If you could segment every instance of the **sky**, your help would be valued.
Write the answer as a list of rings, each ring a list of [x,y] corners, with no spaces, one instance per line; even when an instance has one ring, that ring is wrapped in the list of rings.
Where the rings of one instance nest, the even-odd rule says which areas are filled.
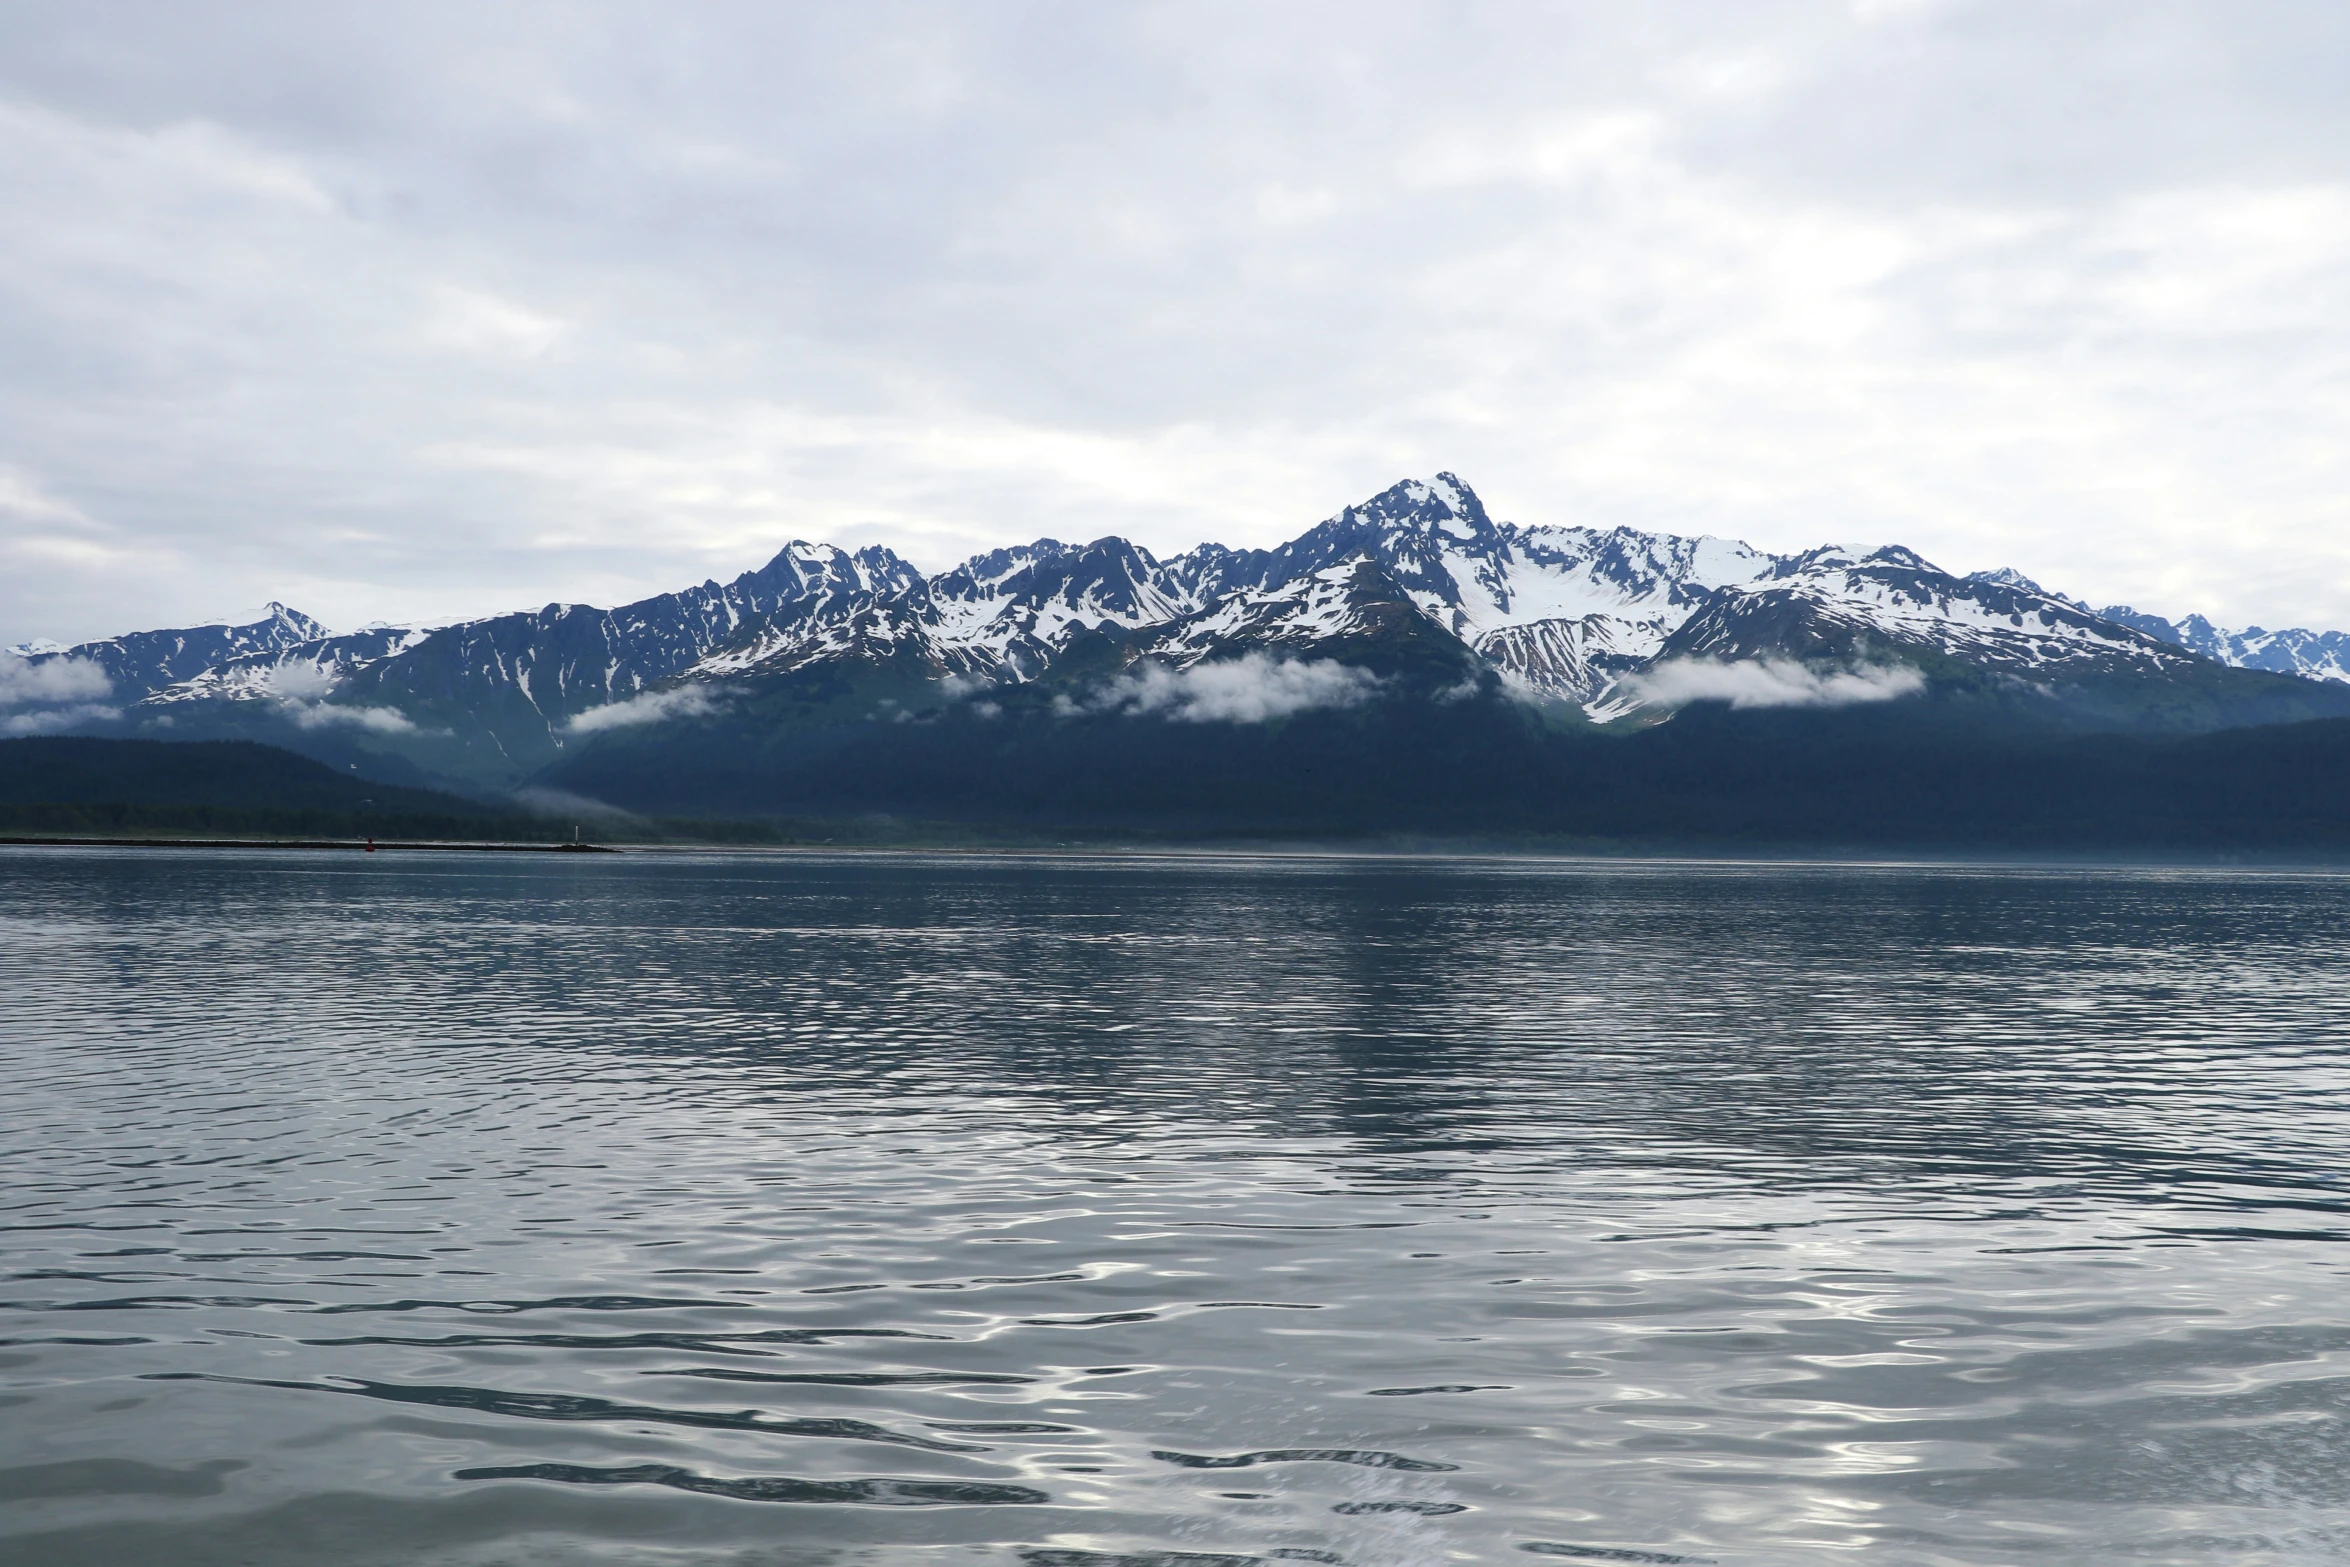
[[[248,617],[276,598],[334,625],[436,622],[565,600],[609,604],[757,567],[790,538],[891,546],[928,570],[1007,542],[1122,534],[1163,555],[1202,541],[1270,545],[1403,477],[1456,471],[1506,520],[1733,536],[1768,549],[1897,541],[1958,572],[2011,564],[2061,592],[2235,625],[2350,627],[2350,6],[2262,1],[1866,0],[1404,5],[1019,3],[383,5],[0,0],[0,643]]]

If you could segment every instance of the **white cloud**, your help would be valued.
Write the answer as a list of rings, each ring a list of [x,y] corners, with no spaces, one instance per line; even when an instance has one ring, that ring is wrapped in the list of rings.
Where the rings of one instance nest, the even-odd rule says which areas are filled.
[[[719,704],[701,687],[687,686],[644,692],[624,700],[588,709],[572,717],[564,727],[569,732],[582,734],[629,726],[653,723],[676,717],[698,717],[717,711]]]
[[[390,707],[334,704],[327,699],[339,683],[328,669],[303,661],[289,661],[276,666],[267,674],[267,686],[283,714],[300,728],[352,727],[375,733],[392,734],[418,734],[419,726],[404,714]]]
[[[0,735],[25,736],[75,729],[93,723],[111,722],[121,717],[121,709],[101,704],[77,704],[69,706],[0,714]]]
[[[1654,707],[1675,708],[1702,701],[1721,701],[1734,708],[1831,707],[1892,700],[1921,692],[1926,684],[1920,671],[1905,665],[1860,665],[1842,669],[1816,670],[1792,661],[1772,659],[1728,662],[1694,658],[1669,660],[1648,670],[1625,677],[1615,693]]]
[[[1178,671],[1148,662],[1112,680],[1082,704],[1059,698],[1060,710],[1159,716],[1177,722],[1259,723],[1315,709],[1353,707],[1371,699],[1382,685],[1369,671],[1328,660],[1280,661],[1256,651],[1237,659],[1202,663]]]
[[[981,676],[965,674],[950,674],[938,682],[941,693],[945,700],[952,702],[993,690],[997,682]]]
[[[120,719],[120,709],[103,700],[113,694],[110,679],[98,663],[77,657],[25,657],[12,651],[0,651],[0,735],[19,736],[57,732]]]
[[[334,689],[335,678],[320,666],[304,661],[291,661],[277,665],[269,674],[268,683],[271,691],[282,700],[290,702],[314,702],[322,699]]]
[[[405,715],[392,708],[377,706],[349,706],[318,702],[287,702],[282,709],[299,728],[308,729],[337,726],[353,727],[372,732],[391,734],[415,734],[419,727]]]
[[[11,652],[0,653],[0,708],[75,704],[108,697],[112,692],[111,681],[100,664],[78,657],[27,658]]]
[[[78,507],[49,493],[32,475],[13,465],[0,463],[0,515],[20,523],[61,523],[83,528],[94,527],[93,521]]]
[[[448,287],[439,290],[429,329],[435,341],[458,351],[488,354],[541,355],[558,342],[565,329],[563,323],[482,290]]]
[[[604,603],[751,566],[789,535],[893,544],[928,564],[1035,534],[1268,544],[1406,474],[1456,469],[1509,518],[1733,534],[1776,549],[1842,536],[1895,538],[1963,568],[2009,563],[2089,597],[2245,622],[2350,624],[2350,438],[2350,100],[2315,62],[2343,56],[2350,12],[2306,1],[2163,7],[1987,6],[1955,0],[1675,0],[1639,7],[1080,7],[1039,15],[885,0],[861,8],[577,3],[553,29],[532,9],[277,7],[226,30],[202,8],[152,7],[112,28],[75,0],[19,0],[0,59],[0,432],[0,642],[192,622],[205,604],[292,593],[334,622],[449,619],[555,599]]]

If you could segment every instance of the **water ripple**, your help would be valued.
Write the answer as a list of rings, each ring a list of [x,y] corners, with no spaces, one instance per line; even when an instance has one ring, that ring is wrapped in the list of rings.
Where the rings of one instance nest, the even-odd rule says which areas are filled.
[[[2125,1560],[2151,1567],[2350,1559],[2350,877],[2294,872],[1279,858],[671,855],[351,864],[355,856],[0,851],[0,1557],[63,1567],[145,1561],[358,1567],[668,1562],[965,1560],[1037,1567],[1420,1566],[1467,1560],[1980,1567]]]
[[[503,1467],[481,1467],[457,1471],[451,1478],[470,1481],[523,1479],[585,1485],[648,1484],[749,1502],[878,1506],[974,1506],[1035,1505],[1051,1500],[1045,1493],[1020,1486],[882,1478],[824,1481],[765,1476],[721,1478],[656,1464],[606,1468],[546,1463]]]

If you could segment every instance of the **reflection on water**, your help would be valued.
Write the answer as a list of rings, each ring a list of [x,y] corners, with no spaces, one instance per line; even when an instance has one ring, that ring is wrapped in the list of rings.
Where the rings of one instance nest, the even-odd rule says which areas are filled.
[[[608,861],[0,850],[0,1561],[57,1564],[997,1562],[1042,1567],[1193,1567],[1236,1562],[2235,1563],[2350,1559],[2350,930],[2350,878],[2289,874],[1373,861],[631,856]]]

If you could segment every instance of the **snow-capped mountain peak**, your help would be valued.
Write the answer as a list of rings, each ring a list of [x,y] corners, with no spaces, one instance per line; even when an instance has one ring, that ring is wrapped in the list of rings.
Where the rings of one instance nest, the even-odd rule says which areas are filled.
[[[296,642],[313,640],[332,634],[324,624],[273,599],[265,607],[265,618],[261,624],[267,625]]]
[[[258,620],[242,624],[213,623],[199,626],[138,632],[61,649],[49,645],[27,656],[37,659],[72,658],[99,666],[120,691],[154,692],[241,658],[270,655],[329,635],[321,622],[272,600]]]
[[[1862,552],[1828,546],[1781,560],[1764,578],[1722,589],[1663,644],[1658,656],[1733,660],[1782,656],[1855,656],[1869,645],[1925,649],[1975,665],[2030,675],[2065,669],[2157,669],[2187,661],[2178,649],[2041,592],[1981,575],[1953,577],[1904,547],[1888,546]]]
[[[1295,577],[1271,588],[1239,590],[1166,626],[1138,650],[1181,667],[1214,656],[1255,650],[1300,651],[1346,640],[1387,636],[1426,616],[1374,555],[1365,553]]]
[[[427,629],[376,626],[342,637],[278,603],[252,624],[142,633],[68,649],[27,645],[20,658],[80,657],[101,667],[129,707],[180,727],[299,721],[441,737],[430,765],[483,778],[519,779],[598,726],[575,721],[598,708],[665,713],[661,687],[792,678],[790,702],[821,702],[854,664],[889,680],[967,677],[1015,684],[1141,657],[1178,667],[1256,652],[1289,659],[1359,659],[1437,672],[1449,690],[1461,671],[1497,670],[1519,692],[1600,709],[1620,677],[1675,659],[1950,659],[2041,690],[2075,680],[2208,669],[2207,659],[2350,681],[2350,640],[2336,633],[2224,631],[2196,617],[2175,624],[2120,607],[2101,616],[2007,568],[1955,577],[1903,546],[1833,545],[1777,556],[1732,539],[1501,521],[1455,473],[1400,481],[1268,550],[1205,543],[1165,560],[1115,535],[1079,545],[1050,539],[985,552],[928,578],[891,551],[792,540],[756,570],[607,610],[568,604]]]
[[[2264,670],[2350,684],[2350,633],[2336,631],[2317,632],[2299,628],[2270,631],[2256,625],[2237,629],[2220,627],[2198,613],[2175,621],[2117,604],[2100,611],[2104,618],[2129,626],[2201,656],[2236,667]]]
[[[2096,613],[2083,601],[2047,588],[2012,567],[2002,567],[1970,573],[1968,580],[2014,589],[2048,598],[2085,612]]]

